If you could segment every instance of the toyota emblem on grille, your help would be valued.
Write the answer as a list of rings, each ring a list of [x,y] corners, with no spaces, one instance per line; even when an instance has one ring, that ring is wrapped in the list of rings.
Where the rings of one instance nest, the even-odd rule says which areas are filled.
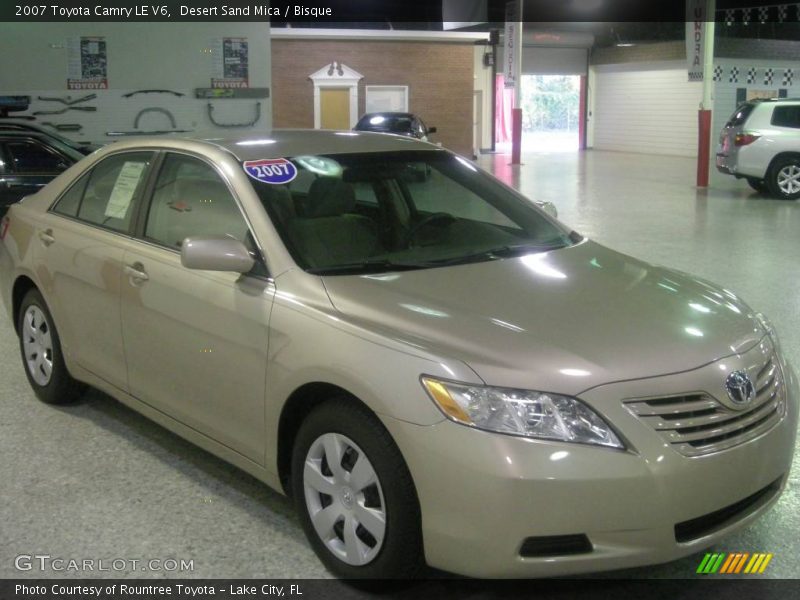
[[[751,402],[755,397],[755,388],[751,379],[745,371],[741,370],[737,370],[730,373],[727,378],[725,384],[728,396],[733,403],[737,405],[745,405]]]

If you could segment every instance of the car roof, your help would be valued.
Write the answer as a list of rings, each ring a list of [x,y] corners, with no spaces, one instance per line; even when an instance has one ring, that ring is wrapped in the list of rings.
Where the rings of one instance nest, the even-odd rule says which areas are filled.
[[[755,104],[770,103],[796,103],[800,102],[800,97],[790,98],[778,97],[776,98],[763,98],[753,99],[748,102]]]
[[[74,147],[65,143],[58,137],[50,135],[48,132],[37,129],[5,129],[0,124],[0,135],[4,138],[24,138],[42,140],[55,147],[60,151],[71,156],[77,160],[85,156]]]
[[[38,133],[53,139],[57,140],[65,145],[78,149],[83,146],[92,146],[91,142],[83,142],[71,139],[61,134],[60,132],[51,130],[38,123],[34,123],[26,120],[16,119],[0,119],[0,132],[4,134],[9,133],[13,131],[27,133]]]
[[[416,116],[412,113],[407,112],[385,111],[375,111],[377,112],[366,113],[362,118],[375,116],[382,115],[380,116],[401,117],[412,117]]]
[[[443,151],[440,147],[408,137],[390,134],[355,131],[301,130],[275,129],[236,138],[213,138],[207,139],[165,136],[163,137],[131,138],[120,140],[106,147],[110,150],[148,148],[200,149],[201,146],[213,146],[230,152],[239,161],[312,155],[406,151]]]

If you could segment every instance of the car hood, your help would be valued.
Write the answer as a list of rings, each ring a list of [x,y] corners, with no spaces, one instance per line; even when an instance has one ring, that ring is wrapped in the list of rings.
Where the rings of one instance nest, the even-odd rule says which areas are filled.
[[[324,277],[324,283],[334,306],[346,319],[416,347],[467,363],[487,384],[573,394],[601,384],[686,371],[748,349],[765,335],[750,309],[732,293],[689,275],[642,262],[587,240],[569,248],[506,259],[440,268],[374,275]]]

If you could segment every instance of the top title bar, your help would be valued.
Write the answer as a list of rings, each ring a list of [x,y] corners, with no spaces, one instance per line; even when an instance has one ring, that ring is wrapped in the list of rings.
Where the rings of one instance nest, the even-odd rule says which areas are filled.
[[[59,21],[63,22],[130,21],[268,21],[275,24],[321,25],[325,23],[441,23],[445,21],[462,21],[466,24],[474,20],[475,2],[453,2],[449,0],[412,1],[408,0],[300,0],[296,1],[230,0],[215,2],[200,0],[156,0],[149,4],[134,0],[3,0],[0,4],[0,21],[12,22]],[[683,0],[671,0],[667,2],[644,2],[640,0],[525,0],[522,20],[529,22],[683,22],[685,17],[685,4]],[[719,0],[715,20],[722,22],[782,22],[795,20],[800,14],[800,2],[779,3],[754,0]],[[505,0],[486,0],[486,22],[498,24],[504,22]]]

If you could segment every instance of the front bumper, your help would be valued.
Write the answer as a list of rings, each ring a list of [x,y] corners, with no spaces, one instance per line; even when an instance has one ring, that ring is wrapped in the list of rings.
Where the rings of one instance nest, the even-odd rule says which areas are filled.
[[[426,560],[430,565],[450,572],[477,577],[539,577],[618,569],[670,561],[697,552],[759,517],[776,501],[785,484],[793,457],[798,415],[797,379],[789,366],[784,364],[786,411],[778,424],[761,436],[722,452],[690,458],[676,452],[662,437],[623,407],[622,399],[697,388],[686,386],[720,368],[716,363],[693,372],[599,387],[580,396],[601,411],[627,439],[630,450],[621,451],[564,443],[540,441],[480,431],[446,421],[427,427],[389,419],[384,420],[408,462],[420,499]],[[526,537],[586,534],[593,549],[587,553],[524,557],[519,553]],[[767,488],[768,492],[702,536],[682,543],[677,541],[675,526],[730,506]]]

